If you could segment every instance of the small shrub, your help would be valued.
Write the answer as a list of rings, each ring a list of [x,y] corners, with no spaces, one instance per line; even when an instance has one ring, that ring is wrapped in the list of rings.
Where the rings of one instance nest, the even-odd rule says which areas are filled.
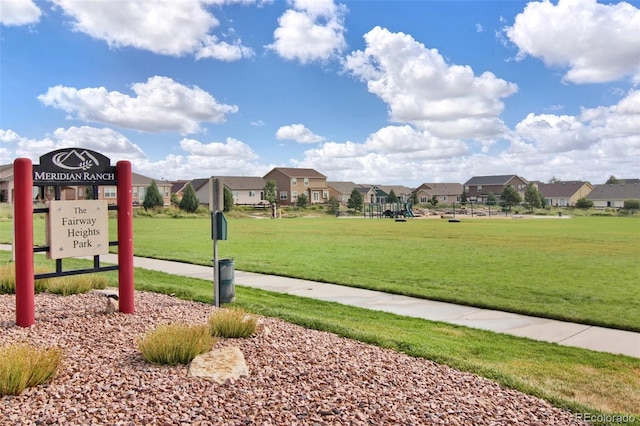
[[[249,314],[243,310],[238,308],[223,308],[217,310],[210,316],[208,321],[211,333],[214,336],[228,338],[243,338],[251,336],[255,333],[258,319],[255,315]]]
[[[0,294],[15,294],[15,263],[7,263],[0,266]],[[51,279],[39,279],[34,281],[34,293],[41,293],[46,291],[48,286],[50,285]],[[48,271],[43,268],[36,268],[34,273],[43,273]]]
[[[20,343],[22,344],[15,344],[0,348],[0,395],[19,395],[24,389],[48,382],[54,376],[60,362],[62,355],[62,349],[53,347],[55,348],[42,349],[29,344]]]
[[[52,293],[65,296],[75,294],[86,293],[94,289],[103,289],[107,287],[109,283],[109,281],[106,277],[92,274],[84,274],[82,275],[78,275],[68,276],[47,280],[45,287],[46,290]]]
[[[183,364],[185,365],[189,363],[198,355],[209,351],[218,340],[211,335],[208,325],[198,325],[192,326],[187,324],[177,323],[158,326],[155,330],[149,332],[137,340],[137,344],[145,360],[152,363],[172,365]]]

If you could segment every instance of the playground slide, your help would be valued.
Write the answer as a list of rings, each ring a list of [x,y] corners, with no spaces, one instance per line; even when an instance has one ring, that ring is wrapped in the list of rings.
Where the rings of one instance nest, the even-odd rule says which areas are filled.
[[[405,214],[409,217],[414,217],[414,215],[412,211],[412,209],[406,209]]]

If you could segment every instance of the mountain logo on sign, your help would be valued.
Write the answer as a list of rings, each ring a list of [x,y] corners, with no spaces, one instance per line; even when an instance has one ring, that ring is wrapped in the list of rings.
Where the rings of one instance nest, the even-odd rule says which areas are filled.
[[[60,152],[54,155],[52,159],[53,164],[61,168],[69,170],[88,170],[94,166],[98,166],[99,164],[98,160],[90,153],[86,149],[79,153],[79,152],[74,149],[73,150]]]

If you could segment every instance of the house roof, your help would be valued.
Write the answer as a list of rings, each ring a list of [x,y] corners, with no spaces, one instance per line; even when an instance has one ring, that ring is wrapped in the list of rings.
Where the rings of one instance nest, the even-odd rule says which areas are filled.
[[[189,181],[187,180],[180,180],[178,181],[172,181],[171,192],[174,193],[178,193],[181,191],[183,191]]]
[[[261,177],[243,176],[223,176],[221,177],[223,185],[227,187],[230,190],[260,190],[264,188],[266,183],[265,179]]]
[[[342,194],[346,194],[352,192],[354,188],[360,187],[361,186],[353,182],[347,181],[328,181],[327,186],[333,189]]]
[[[586,198],[592,200],[619,200],[640,199],[640,183],[635,183],[631,184],[606,184],[594,185],[593,190],[588,194]]]
[[[433,196],[444,195],[461,195],[463,191],[463,185],[459,183],[423,183],[413,192],[423,189],[427,192]]]
[[[132,172],[132,184],[137,185],[146,185],[150,184],[152,180],[155,181],[158,186],[164,186],[172,184],[168,181],[163,180],[155,179],[139,174]]]
[[[589,182],[581,181],[559,181],[561,182],[547,183],[537,183],[540,194],[547,198],[567,197],[571,197],[585,185],[591,186]]]
[[[276,170],[280,172],[289,177],[302,178],[326,178],[326,176],[320,173],[314,169],[306,168],[292,168],[276,167],[266,174],[264,178]]]
[[[412,193],[412,189],[405,186],[399,185],[378,185],[377,187],[381,190],[388,194],[393,190],[396,196],[398,196],[407,195]]]
[[[526,182],[526,180],[516,175],[504,175],[482,176],[475,176],[470,179],[464,183],[464,186],[475,185],[506,185],[514,178],[518,178]]]

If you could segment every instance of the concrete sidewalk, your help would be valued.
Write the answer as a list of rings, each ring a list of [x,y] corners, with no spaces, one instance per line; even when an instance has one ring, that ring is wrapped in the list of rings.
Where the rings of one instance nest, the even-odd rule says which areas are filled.
[[[235,284],[238,285],[339,303],[369,309],[383,311],[405,316],[443,322],[481,329],[570,346],[640,358],[640,333],[618,330],[484,309],[409,297],[331,284],[239,271],[235,270]],[[213,281],[213,267],[136,257],[133,262],[135,267]],[[101,262],[110,263],[117,263],[117,256],[113,254],[101,255]],[[12,250],[10,245],[0,245],[0,250]]]

